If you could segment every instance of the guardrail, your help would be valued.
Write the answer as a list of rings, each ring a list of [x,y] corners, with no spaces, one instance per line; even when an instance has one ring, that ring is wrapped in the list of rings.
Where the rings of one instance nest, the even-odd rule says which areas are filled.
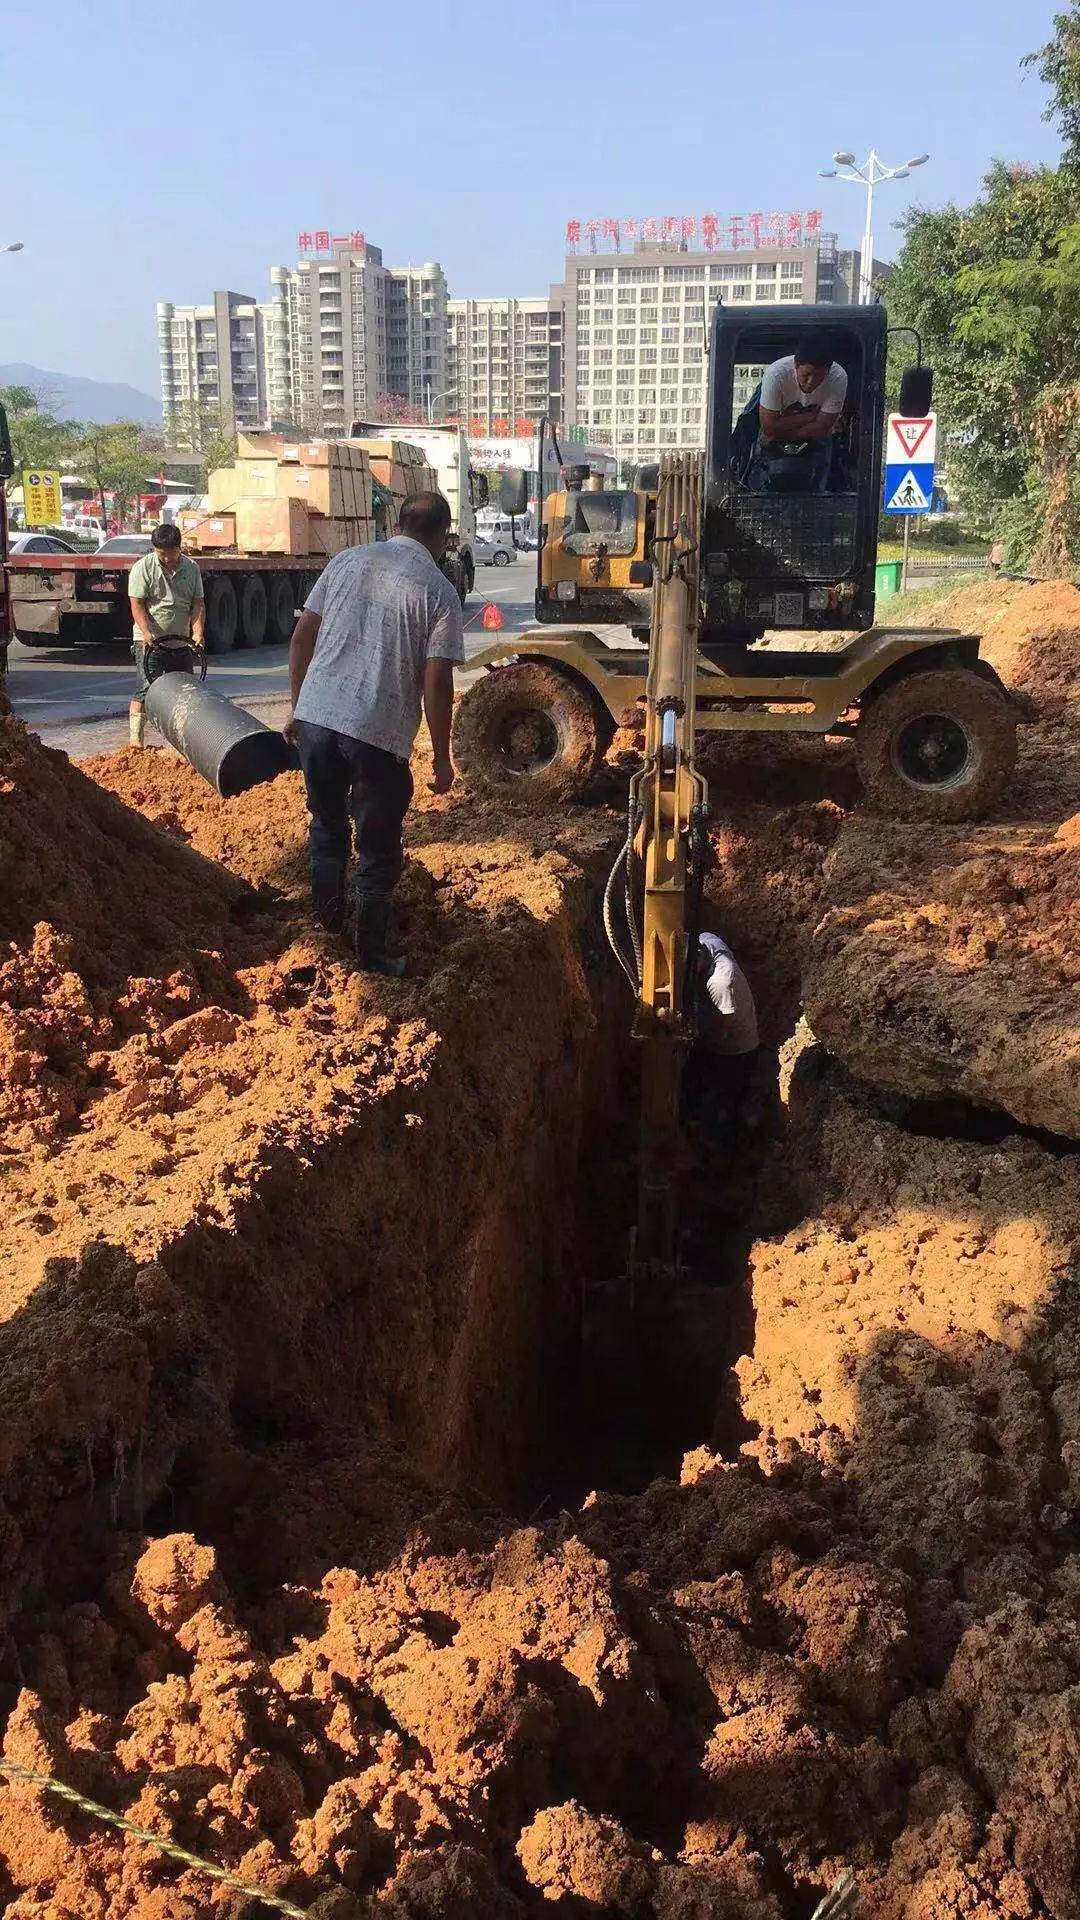
[[[926,556],[908,559],[908,578],[946,573],[978,572],[989,570],[985,556],[975,555],[954,555],[945,550],[933,558]]]

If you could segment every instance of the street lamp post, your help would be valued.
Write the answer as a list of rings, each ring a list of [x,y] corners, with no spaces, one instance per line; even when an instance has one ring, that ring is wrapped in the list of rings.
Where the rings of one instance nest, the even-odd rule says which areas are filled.
[[[882,162],[875,149],[871,149],[868,159],[861,167],[856,163],[854,154],[846,150],[839,150],[832,156],[836,165],[831,169],[819,169],[819,177],[826,179],[839,179],[856,183],[864,187],[866,195],[866,210],[860,262],[859,304],[869,304],[873,296],[873,204],[875,188],[884,182],[909,177],[911,171],[925,164],[930,156],[926,153],[913,158],[900,167],[891,167]]]
[[[435,402],[442,402],[455,396],[455,390],[450,389],[434,394],[431,389],[430,381],[425,378],[425,387],[427,418],[429,424],[433,423],[434,415],[433,410]]]

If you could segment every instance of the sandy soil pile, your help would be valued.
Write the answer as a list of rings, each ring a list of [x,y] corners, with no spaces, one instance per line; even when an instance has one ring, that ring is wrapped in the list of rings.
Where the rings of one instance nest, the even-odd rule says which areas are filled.
[[[1080,592],[1065,584],[996,583],[962,588],[934,609],[934,624],[985,633],[984,653],[1008,683],[1029,696],[1035,719],[1021,730],[1021,758],[1015,782],[987,822],[925,831],[862,816],[845,827],[828,869],[805,987],[805,1007],[816,1034],[855,1072],[868,1081],[916,1096],[956,1093],[1007,1112],[1022,1122],[1080,1137],[1080,728]]]

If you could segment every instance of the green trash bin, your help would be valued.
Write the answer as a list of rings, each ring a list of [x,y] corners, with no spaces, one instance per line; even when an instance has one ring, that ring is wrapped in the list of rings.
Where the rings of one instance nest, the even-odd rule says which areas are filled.
[[[890,561],[875,564],[875,594],[879,600],[894,596],[900,591],[902,568],[902,561]]]

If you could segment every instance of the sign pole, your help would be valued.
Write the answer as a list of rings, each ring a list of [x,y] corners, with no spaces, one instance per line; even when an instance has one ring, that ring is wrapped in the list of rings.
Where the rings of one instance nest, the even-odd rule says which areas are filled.
[[[906,593],[908,585],[909,545],[910,528],[912,515],[905,515],[903,533],[903,555],[901,579],[901,591]]]

